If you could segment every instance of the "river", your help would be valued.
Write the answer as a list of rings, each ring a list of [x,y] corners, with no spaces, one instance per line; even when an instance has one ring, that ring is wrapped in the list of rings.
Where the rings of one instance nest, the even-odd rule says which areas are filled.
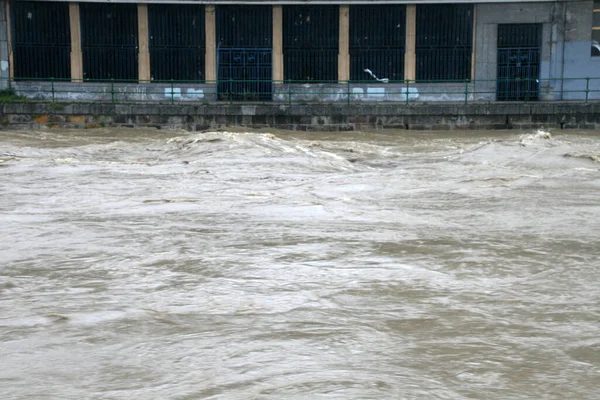
[[[0,390],[2,399],[404,399],[599,399],[600,377],[600,133],[587,131],[380,132],[328,133],[270,131],[189,133],[159,130],[99,129],[95,130],[0,131]]]

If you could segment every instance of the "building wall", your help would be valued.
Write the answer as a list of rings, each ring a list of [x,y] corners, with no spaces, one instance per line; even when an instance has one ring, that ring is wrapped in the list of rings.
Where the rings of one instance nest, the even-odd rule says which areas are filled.
[[[600,57],[591,57],[591,34],[593,1],[589,1],[573,2],[566,3],[565,14],[565,38],[566,38],[564,50],[564,77],[600,78]],[[580,91],[586,89],[586,80],[578,80],[576,81],[565,81],[565,91]],[[594,99],[600,99],[600,79],[594,79],[589,81],[589,98]],[[579,93],[571,93],[565,93],[565,99],[574,99],[581,98]]]
[[[590,48],[593,0],[564,2],[554,1],[480,3],[476,5],[473,77],[475,81],[466,86],[462,83],[416,84],[406,88],[402,85],[383,84],[363,85],[332,85],[328,87],[313,85],[309,88],[291,91],[304,94],[294,99],[302,101],[347,101],[350,92],[353,100],[376,101],[400,101],[404,100],[425,101],[447,101],[480,100],[494,101],[496,97],[498,23],[541,23],[543,27],[541,54],[540,95],[542,100],[557,100],[586,99],[586,86],[591,90],[587,95],[588,99],[600,99],[600,79],[587,81],[586,77],[600,77],[600,57],[591,57]],[[6,16],[6,0],[0,0],[0,78],[9,78],[8,23]],[[197,101],[199,90],[203,91],[202,100],[212,102],[212,95],[215,91],[205,84],[200,89],[195,87],[181,88],[182,99],[190,89],[190,101]],[[274,101],[289,101],[290,95],[274,94]],[[160,87],[156,96],[164,98],[166,88]],[[43,96],[43,91],[34,90],[31,96]],[[0,88],[6,87],[7,81],[0,79]],[[212,80],[208,66],[207,81]],[[282,72],[279,65],[276,77],[280,76]],[[562,78],[577,78],[563,81]],[[207,54],[214,53],[207,48]],[[282,92],[288,93],[287,86]],[[171,91],[166,96],[172,98]]]
[[[591,79],[588,84],[586,77],[600,77],[600,57],[591,57],[591,33],[593,1],[501,4],[481,4],[477,6],[475,80],[495,80],[497,76],[497,38],[498,24],[507,23],[543,23],[542,55],[540,79],[540,100],[583,100],[586,96],[586,84],[590,91],[588,95],[588,99],[600,99],[600,79]],[[476,98],[493,100],[495,82],[478,82],[476,90],[487,93],[474,96]]]
[[[559,45],[562,41],[562,33],[557,29],[560,24],[561,13],[558,9],[562,7],[556,2],[540,3],[488,4],[481,4],[477,5],[476,36],[475,80],[486,80],[477,83],[477,91],[482,92],[478,98],[495,99],[495,80],[497,76],[497,58],[498,24],[542,23],[541,73],[540,71],[541,85],[540,96],[546,100],[557,82],[551,79],[561,78],[561,70],[560,65],[561,61]]]

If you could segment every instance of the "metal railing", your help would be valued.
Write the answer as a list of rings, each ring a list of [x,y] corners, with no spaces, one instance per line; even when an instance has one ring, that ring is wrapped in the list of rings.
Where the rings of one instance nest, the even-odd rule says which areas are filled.
[[[240,101],[274,105],[287,104],[338,103],[343,104],[378,102],[402,104],[442,102],[468,103],[507,101],[525,103],[535,101],[572,101],[587,102],[600,100],[600,77],[576,78],[472,80],[458,81],[418,81],[414,80],[392,81],[333,81],[316,83],[312,81],[239,80],[229,79],[229,93],[218,92],[218,81],[190,80],[147,81],[127,80],[86,80],[75,82],[63,79],[27,79],[11,80],[0,78],[1,87],[10,88],[11,96],[2,95],[0,90],[0,101],[100,102],[113,103],[135,103],[204,104],[218,102],[232,103]]]

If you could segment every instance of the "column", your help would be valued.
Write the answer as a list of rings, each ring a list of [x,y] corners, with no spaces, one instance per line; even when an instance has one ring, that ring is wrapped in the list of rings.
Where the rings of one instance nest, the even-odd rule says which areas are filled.
[[[208,84],[216,82],[217,76],[216,53],[216,24],[215,5],[205,5],[205,35],[206,39],[205,50],[205,78]]]
[[[406,6],[406,29],[405,36],[406,34],[405,54],[404,77],[405,80],[416,80],[416,5],[411,4]]]
[[[339,5],[339,42],[338,65],[338,82],[344,82],[350,80],[350,67],[349,44],[349,5]]]
[[[284,79],[284,70],[283,47],[283,23],[282,6],[278,5],[274,5],[273,8],[272,21],[273,25],[272,50],[273,54],[272,55],[272,78],[275,83],[281,83]]]
[[[0,0],[0,77],[2,78],[0,81],[0,90],[6,89],[9,85],[9,79],[14,78],[13,63],[13,58],[11,40],[9,1]]]
[[[71,82],[81,82],[83,79],[83,69],[82,54],[81,41],[80,16],[79,3],[71,2],[69,5],[70,31],[71,35]]]
[[[149,43],[148,14],[148,4],[138,4],[137,10],[138,12],[138,81],[146,83],[151,80],[150,62]]]

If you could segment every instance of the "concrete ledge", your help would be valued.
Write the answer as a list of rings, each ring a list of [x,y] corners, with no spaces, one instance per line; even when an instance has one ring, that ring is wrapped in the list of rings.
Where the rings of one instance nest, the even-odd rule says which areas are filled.
[[[15,127],[36,129],[42,127],[86,127],[113,126],[148,127],[200,130],[237,126],[256,128],[275,127],[289,129],[324,131],[340,131],[382,128],[407,129],[472,129],[543,128],[600,129],[600,102],[581,103],[566,102],[504,103],[499,102],[479,103],[366,103],[345,105],[337,103],[297,104],[288,105],[277,103],[252,104],[244,103],[172,104],[145,103],[137,104],[69,103],[26,102],[0,104],[0,126],[6,128]]]

